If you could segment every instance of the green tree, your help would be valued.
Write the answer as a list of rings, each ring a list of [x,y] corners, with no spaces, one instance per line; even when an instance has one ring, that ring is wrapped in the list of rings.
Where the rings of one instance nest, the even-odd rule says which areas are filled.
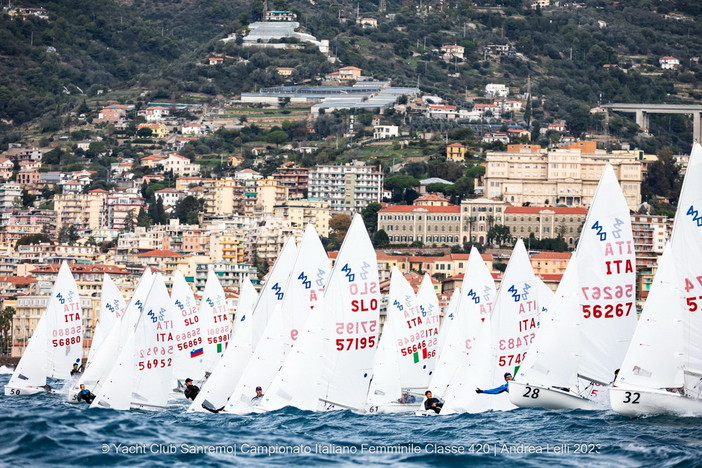
[[[74,224],[69,224],[61,227],[60,231],[59,229],[58,240],[59,244],[67,244],[72,245],[81,238],[78,233]]]
[[[379,249],[382,248],[386,248],[390,246],[390,242],[389,237],[384,230],[379,230],[373,234],[372,240],[374,247]]]
[[[361,215],[364,221],[364,223],[369,233],[373,233],[377,231],[378,221],[378,213],[382,207],[380,203],[375,202],[371,202],[361,211]]]
[[[681,188],[682,180],[679,167],[673,157],[672,149],[669,147],[663,147],[658,154],[658,160],[649,165],[647,175],[642,185],[642,192],[644,200],[650,201],[657,196],[667,198],[674,206],[677,202],[677,199]]]
[[[151,219],[143,207],[140,207],[137,217],[137,226],[142,227],[150,227],[152,223]]]
[[[12,340],[11,336],[12,326],[12,320],[14,315],[16,311],[13,307],[7,306],[0,311],[0,349],[2,352],[4,354],[11,344]]]
[[[351,216],[344,214],[334,214],[329,221],[329,226],[332,231],[330,237],[330,249],[336,250],[339,249],[343,241],[350,226],[352,220]]]
[[[179,219],[182,224],[199,224],[199,215],[203,207],[204,203],[203,201],[189,195],[184,198],[177,203],[174,212],[174,216]]]
[[[267,142],[271,143],[276,145],[276,147],[288,140],[289,136],[285,131],[281,130],[276,130],[271,132],[265,137]]]
[[[142,138],[150,138],[153,134],[153,130],[147,127],[143,127],[138,129],[136,133],[137,137]]]
[[[508,242],[510,242],[512,238],[508,226],[500,225],[499,224],[494,226],[487,232],[487,239],[488,243],[493,244],[502,245]]]
[[[161,225],[166,224],[168,219],[166,215],[162,199],[159,197],[157,197],[156,201],[150,204],[148,211],[148,216],[153,224],[157,224]]]
[[[42,233],[38,233],[34,234],[28,234],[23,236],[18,239],[15,246],[16,248],[22,245],[28,245],[39,244],[44,243],[53,244],[53,242],[48,234]]]

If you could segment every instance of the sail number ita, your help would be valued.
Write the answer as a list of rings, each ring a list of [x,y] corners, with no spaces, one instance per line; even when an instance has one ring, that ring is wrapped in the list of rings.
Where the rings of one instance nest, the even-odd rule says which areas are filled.
[[[582,305],[583,317],[586,318],[611,318],[629,316],[633,307],[633,302],[628,302],[626,303],[599,305]]]

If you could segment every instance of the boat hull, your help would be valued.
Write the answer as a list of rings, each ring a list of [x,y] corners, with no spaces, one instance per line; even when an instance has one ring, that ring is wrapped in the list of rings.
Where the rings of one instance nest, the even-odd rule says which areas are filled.
[[[640,416],[651,416],[667,414],[673,415],[684,416],[698,417],[702,416],[702,401],[688,398],[682,395],[662,390],[643,389],[616,387],[610,388],[610,401],[613,410],[622,415],[635,417]]]
[[[527,384],[511,381],[509,384],[509,399],[515,405],[521,407],[530,407],[552,409],[598,409],[598,405],[586,398],[556,389]]]
[[[24,388],[11,387],[6,385],[4,388],[4,396],[24,396],[33,395],[41,393],[47,393],[46,389],[42,388],[32,387],[22,387]]]
[[[417,411],[420,407],[420,402],[405,404],[397,403],[390,403],[368,406],[365,412],[368,414],[387,414],[410,413]]]

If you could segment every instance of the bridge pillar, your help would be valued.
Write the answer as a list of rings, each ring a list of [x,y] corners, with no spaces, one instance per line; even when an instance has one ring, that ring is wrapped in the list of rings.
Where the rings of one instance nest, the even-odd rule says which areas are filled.
[[[693,112],[693,140],[697,142],[702,144],[702,112]]]
[[[648,113],[644,110],[640,109],[641,110],[636,110],[636,122],[638,126],[647,131],[649,130],[649,119],[650,117]]]

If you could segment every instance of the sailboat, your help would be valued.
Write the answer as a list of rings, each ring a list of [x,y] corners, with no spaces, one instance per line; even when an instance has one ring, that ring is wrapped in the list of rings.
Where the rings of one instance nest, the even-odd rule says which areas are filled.
[[[527,252],[520,238],[514,248],[502,281],[490,319],[485,321],[472,350],[466,357],[449,385],[447,394],[441,415],[464,412],[475,413],[491,410],[507,410],[515,408],[505,393],[494,395],[476,394],[476,388],[489,389],[503,385],[505,381],[503,376],[507,373],[514,374],[524,360],[538,328],[540,309],[537,284]]]
[[[380,295],[377,261],[374,249],[361,216],[357,214],[353,218],[329,278],[322,302],[311,311],[305,327],[296,344],[287,355],[282,367],[261,402],[260,410],[272,410],[288,406],[311,410],[323,410],[350,409],[362,412],[365,405],[377,345]]]
[[[144,302],[153,282],[154,276],[149,268],[146,268],[141,277],[124,312],[116,323],[112,326],[102,344],[96,350],[93,358],[88,361],[86,368],[78,380],[69,391],[67,398],[69,402],[78,403],[79,385],[83,384],[95,394],[99,391],[100,386],[114,365],[122,350],[126,337],[132,333],[143,308]]]
[[[482,324],[490,318],[496,294],[495,282],[480,253],[473,247],[470,253],[466,267],[463,284],[463,295],[460,290],[454,291],[449,308],[455,302],[455,310],[445,317],[440,336],[444,336],[440,349],[435,371],[430,382],[429,388],[438,398],[446,398],[448,388],[459,367],[464,361],[473,348]]]
[[[225,293],[217,275],[213,270],[209,270],[199,309],[199,316],[201,320],[201,329],[203,339],[202,346],[194,346],[190,351],[191,359],[196,356],[202,356],[200,371],[197,378],[207,376],[224,354],[231,337],[231,328]]]
[[[559,287],[557,300],[545,316],[529,355],[510,384],[510,400],[518,406],[552,408],[593,409],[607,405],[606,388],[614,378],[614,371],[620,367],[636,325],[635,288],[635,252],[628,205],[611,166],[607,164],[599,183],[575,252]]]
[[[245,278],[241,284],[230,344],[225,350],[223,357],[217,361],[210,375],[198,395],[190,406],[187,412],[205,412],[207,407],[211,410],[222,410],[232,392],[233,383],[238,379],[252,353],[251,334],[250,328],[252,323],[251,316],[258,299],[258,294],[250,280]]]
[[[175,308],[174,325],[175,354],[173,367],[174,377],[179,383],[188,378],[198,380],[203,378],[205,374],[205,362],[204,343],[206,339],[205,334],[210,325],[212,315],[198,307],[193,292],[180,271],[176,270],[173,278],[171,298]],[[205,290],[205,293],[210,280],[209,274]],[[206,303],[205,296],[202,298]]]
[[[101,291],[101,301],[99,318],[96,324],[90,349],[88,356],[88,364],[93,360],[98,350],[105,340],[111,329],[118,323],[126,308],[126,302],[120,290],[108,275],[104,273]]]
[[[162,276],[156,273],[144,303],[143,310],[138,317],[133,331],[126,336],[121,337],[126,341],[118,358],[99,389],[90,407],[95,408],[106,408],[118,410],[163,408],[167,406],[170,390],[172,385],[173,367],[175,355],[174,323],[175,311]]]
[[[372,380],[369,389],[366,404],[366,411],[370,413],[392,413],[412,411],[418,406],[417,393],[421,395],[423,376],[422,363],[429,358],[429,349],[433,346],[431,340],[438,341],[438,336],[426,337],[427,320],[423,321],[417,298],[412,287],[399,269],[393,267],[391,277],[386,317],[379,340],[378,349],[375,355]]]
[[[310,224],[306,229],[299,247],[296,260],[291,272],[283,300],[275,309],[257,346],[230,398],[225,410],[231,413],[248,413],[254,409],[251,402],[257,387],[261,387],[262,391],[266,392],[284,360],[286,354],[296,341],[300,330],[305,324],[310,312],[317,304],[323,295],[324,287],[329,270],[329,260],[314,226]]]
[[[234,391],[234,387],[241,377],[258,343],[258,339],[262,336],[273,310],[281,304],[285,296],[286,288],[297,254],[297,248],[293,238],[289,238],[281,250],[258,296],[248,291],[251,282],[245,281],[242,287],[241,298],[247,299],[239,307],[235,321],[235,329],[232,342],[228,346],[223,357],[215,364],[215,368],[200,392],[189,408],[189,412],[197,412],[223,409]],[[256,297],[256,302],[252,311],[248,311],[248,301]]]
[[[702,294],[702,252],[699,247],[702,243],[702,182],[702,146],[695,142],[688,164],[679,200],[671,239],[662,257],[636,330],[618,376],[609,392],[610,402],[614,411],[629,416],[668,414],[702,417]]]
[[[82,314],[78,287],[65,260],[61,265],[46,308],[39,320],[34,332],[16,368],[4,390],[6,396],[30,395],[50,390],[46,383],[48,378],[69,379],[72,365],[80,362],[83,354],[83,331],[81,319]]]

